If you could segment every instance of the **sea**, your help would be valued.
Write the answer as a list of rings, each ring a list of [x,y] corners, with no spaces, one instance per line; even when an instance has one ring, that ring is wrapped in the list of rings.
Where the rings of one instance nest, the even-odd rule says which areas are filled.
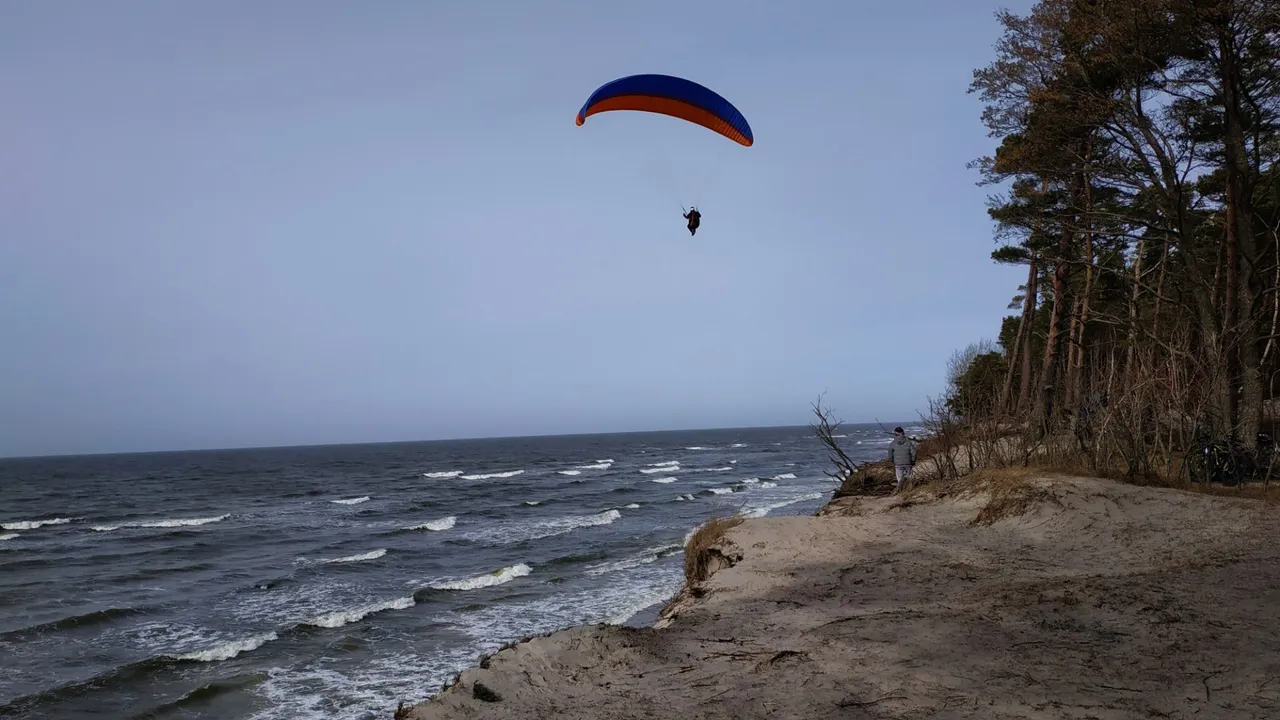
[[[35,458],[0,460],[0,719],[385,720],[399,704],[426,700],[457,673],[508,642],[582,623],[647,625],[682,585],[683,543],[708,518],[738,512],[753,516],[814,513],[833,493],[826,452],[808,427],[767,428]],[[847,425],[838,431],[849,455],[856,461],[880,459],[890,438],[880,425]]]

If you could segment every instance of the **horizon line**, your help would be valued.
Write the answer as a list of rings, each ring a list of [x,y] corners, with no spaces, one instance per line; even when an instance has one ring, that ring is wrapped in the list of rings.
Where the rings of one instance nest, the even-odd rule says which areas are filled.
[[[617,435],[635,435],[673,433],[812,428],[812,425],[787,425],[707,427],[562,433],[540,433],[516,435],[501,435],[435,438],[429,439],[288,444],[280,445],[253,445],[200,448],[182,448],[158,450],[142,450],[87,452],[73,452],[31,455],[0,455],[0,462],[57,459],[186,453],[210,453],[244,451],[296,449],[330,447],[341,447],[485,441],[582,437]],[[856,422],[843,421],[842,426],[885,424],[880,421]],[[903,423],[893,422],[890,426]]]

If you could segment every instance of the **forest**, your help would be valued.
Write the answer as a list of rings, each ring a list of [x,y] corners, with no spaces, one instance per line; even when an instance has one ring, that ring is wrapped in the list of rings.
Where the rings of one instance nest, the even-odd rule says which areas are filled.
[[[936,434],[973,441],[1017,439],[1010,456],[1050,455],[1127,476],[1242,479],[1272,465],[1272,400],[1280,395],[1280,16],[1280,0],[1040,0],[1026,16],[998,12],[1001,30],[991,64],[975,70],[970,92],[980,96],[993,152],[971,162],[978,183],[991,189],[987,211],[995,225],[992,261],[1026,268],[1025,277],[992,339],[979,341],[951,357],[946,394],[934,402],[928,422]]]

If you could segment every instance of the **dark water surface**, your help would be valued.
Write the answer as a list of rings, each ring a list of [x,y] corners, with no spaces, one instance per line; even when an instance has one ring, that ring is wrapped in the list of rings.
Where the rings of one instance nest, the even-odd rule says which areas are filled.
[[[633,623],[680,588],[683,539],[713,512],[739,509],[756,515],[811,513],[830,495],[824,451],[803,427],[0,460],[0,718],[96,718],[341,719],[388,718],[399,700],[422,701],[460,670],[508,641],[581,623]],[[878,458],[887,439],[878,426],[849,426],[847,443],[855,459]]]

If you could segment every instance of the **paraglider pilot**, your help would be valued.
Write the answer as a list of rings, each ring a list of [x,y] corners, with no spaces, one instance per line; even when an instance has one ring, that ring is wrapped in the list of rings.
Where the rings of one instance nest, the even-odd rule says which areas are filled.
[[[701,213],[695,207],[691,207],[689,211],[682,216],[688,220],[687,226],[691,236],[696,234],[696,231],[700,224]]]

